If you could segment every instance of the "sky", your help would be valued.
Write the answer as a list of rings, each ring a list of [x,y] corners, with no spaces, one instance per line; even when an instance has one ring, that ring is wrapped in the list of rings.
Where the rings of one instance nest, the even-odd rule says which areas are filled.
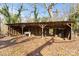
[[[63,14],[64,15],[63,11],[64,12],[67,14],[68,14],[70,9],[70,5],[71,4],[67,3],[63,5],[62,3],[57,3],[59,4],[56,4],[52,10],[52,12],[55,12],[56,10],[60,11],[59,17],[60,16],[61,18]],[[26,18],[31,16],[32,18],[34,16],[32,12],[34,10],[33,6],[34,8],[33,4],[29,3],[23,3],[23,8],[26,10],[22,12],[21,15],[22,17]],[[39,17],[48,17],[49,15],[47,11],[44,7],[42,3],[38,3],[37,6],[38,11],[39,13]],[[19,3],[9,3],[6,5],[8,5],[11,13],[17,13],[17,11],[21,4]],[[5,4],[0,4],[0,9],[1,7]],[[48,3],[48,5],[49,5],[49,4]]]

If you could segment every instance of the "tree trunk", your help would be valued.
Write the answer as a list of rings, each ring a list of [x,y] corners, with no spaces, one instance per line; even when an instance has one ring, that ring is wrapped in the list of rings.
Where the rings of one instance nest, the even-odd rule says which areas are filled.
[[[48,12],[50,16],[50,18],[54,18],[53,17],[52,9],[48,9]]]

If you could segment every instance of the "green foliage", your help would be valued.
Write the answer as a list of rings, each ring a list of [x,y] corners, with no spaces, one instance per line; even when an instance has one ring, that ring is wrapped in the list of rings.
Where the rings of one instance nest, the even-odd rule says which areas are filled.
[[[38,20],[38,13],[37,8],[35,3],[34,6],[34,16],[36,23]]]
[[[23,6],[22,4],[18,10],[18,13],[16,14],[12,14],[9,12],[9,8],[6,3],[0,10],[0,13],[3,15],[6,22],[8,24],[12,23],[16,23],[21,22],[20,18],[23,7]]]
[[[79,11],[78,10],[79,8],[78,7],[74,8],[75,7],[71,7],[69,19],[71,20],[69,21],[74,21],[73,30],[76,30],[78,27],[79,15]],[[76,12],[75,11],[76,8]]]
[[[3,17],[6,19],[7,23],[8,23],[12,22],[10,20],[10,16],[11,16],[8,11],[9,11],[9,8],[6,4],[0,9],[0,13],[5,16]]]

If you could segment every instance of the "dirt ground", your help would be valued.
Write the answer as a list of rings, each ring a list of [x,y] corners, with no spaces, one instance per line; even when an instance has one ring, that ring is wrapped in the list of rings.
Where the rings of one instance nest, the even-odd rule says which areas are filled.
[[[56,37],[47,37],[41,38],[40,36],[34,37],[20,36],[16,37],[18,38],[13,37],[9,37],[1,38],[0,41],[0,55],[3,56],[77,56],[78,55],[79,57],[79,38],[78,40],[79,37],[75,38],[77,39],[67,40],[68,39],[64,40],[62,38]]]

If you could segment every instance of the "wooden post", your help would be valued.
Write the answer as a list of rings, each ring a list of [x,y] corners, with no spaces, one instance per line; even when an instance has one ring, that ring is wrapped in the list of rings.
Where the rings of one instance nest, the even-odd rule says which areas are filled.
[[[72,22],[69,26],[69,24],[66,25],[71,29],[69,30],[68,39],[71,40],[72,38],[73,33],[72,28]]]
[[[22,32],[22,36],[24,33],[23,34],[24,30],[25,25],[23,25],[21,26]]]
[[[71,39],[75,39],[75,37],[74,32],[72,26],[73,28],[73,24],[71,22]]]
[[[43,32],[44,26],[42,25],[41,29],[42,27],[42,39],[44,37]]]
[[[13,37],[14,35],[14,31],[12,27],[11,29]]]
[[[44,36],[43,31],[44,33],[44,29],[46,25],[41,24],[38,26],[40,26],[42,30],[42,34],[41,36],[43,39]]]
[[[11,27],[11,35],[13,36],[14,35],[13,30]]]
[[[9,37],[9,33],[10,29],[8,25],[8,33],[7,33]]]
[[[11,27],[9,27],[9,37],[11,34]]]
[[[22,35],[23,33],[23,29],[24,27],[22,25]]]

